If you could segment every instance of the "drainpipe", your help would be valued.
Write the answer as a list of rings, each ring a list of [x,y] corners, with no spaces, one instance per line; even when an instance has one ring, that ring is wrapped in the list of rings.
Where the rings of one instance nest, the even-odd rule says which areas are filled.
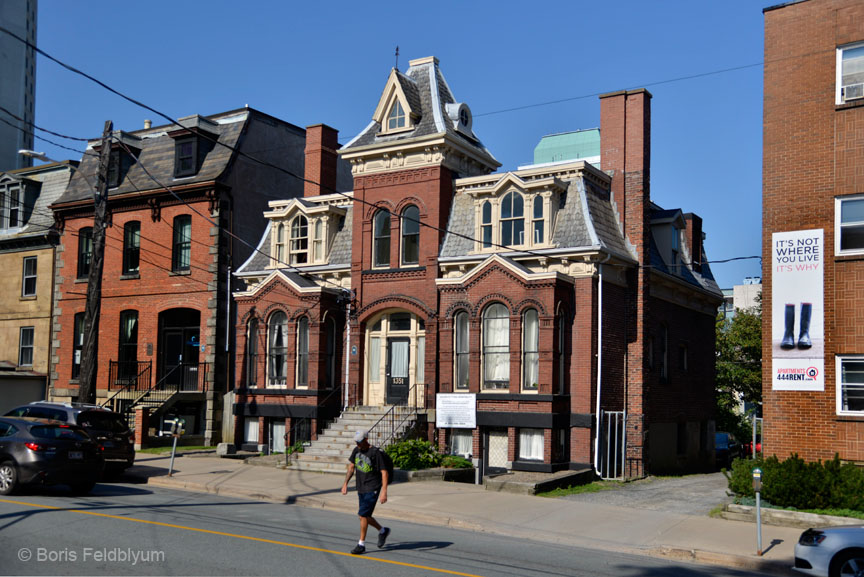
[[[596,408],[595,412],[596,426],[594,444],[594,464],[595,472],[600,476],[599,457],[600,416],[602,381],[602,321],[603,317],[602,296],[603,295],[602,286],[603,273],[602,270],[603,265],[611,258],[611,254],[607,254],[606,258],[602,262],[598,263],[598,297],[597,320],[598,325],[597,332],[597,344],[598,348],[597,355],[596,396]]]
[[[343,389],[343,395],[344,399],[343,404],[343,413],[347,410],[349,398],[349,373],[350,351],[350,342],[351,332],[350,325],[351,305],[352,291],[346,291],[348,299],[347,301],[346,316],[346,335],[345,358],[345,375]]]

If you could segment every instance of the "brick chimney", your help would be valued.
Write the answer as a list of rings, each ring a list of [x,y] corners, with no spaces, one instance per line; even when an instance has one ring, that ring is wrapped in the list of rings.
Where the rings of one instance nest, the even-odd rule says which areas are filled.
[[[650,108],[651,94],[645,89],[630,90],[601,94],[601,168],[612,174],[612,192],[623,222],[625,235],[636,246],[640,262],[647,263],[648,249],[648,232],[650,189]]]
[[[701,217],[693,213],[687,213],[683,215],[686,223],[686,237],[690,252],[693,269],[697,272],[701,273],[702,269],[702,262],[704,259],[702,251],[703,242],[702,221]]]
[[[318,196],[335,192],[337,179],[337,167],[338,131],[324,124],[317,124],[306,127],[305,167],[304,176],[307,180],[304,184],[304,197]]]

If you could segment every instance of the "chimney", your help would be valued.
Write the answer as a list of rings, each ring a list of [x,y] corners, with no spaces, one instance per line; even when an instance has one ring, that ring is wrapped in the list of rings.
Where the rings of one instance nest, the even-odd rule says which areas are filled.
[[[628,239],[635,245],[640,263],[648,263],[648,227],[650,207],[650,108],[651,95],[645,88],[628,91],[619,91],[601,95],[601,168],[612,175],[611,189]]]
[[[686,213],[684,217],[686,225],[686,239],[688,244],[692,262],[693,269],[700,274],[702,271],[702,263],[704,259],[702,248],[703,244],[702,219],[697,215],[693,213]]]
[[[306,127],[306,136],[304,181],[304,197],[311,197],[335,192],[337,177],[337,167],[338,131],[324,124],[318,124]]]
[[[144,129],[150,129],[152,125],[152,121],[149,119],[145,119],[144,122]]]

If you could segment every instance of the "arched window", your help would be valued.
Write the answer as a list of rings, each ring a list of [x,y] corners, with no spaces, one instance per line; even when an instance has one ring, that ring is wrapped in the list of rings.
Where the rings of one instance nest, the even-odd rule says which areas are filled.
[[[296,387],[308,387],[309,383],[308,375],[309,353],[309,321],[307,317],[302,317],[298,320],[297,327],[297,377]]]
[[[268,326],[268,385],[275,386],[284,386],[287,382],[287,317],[284,312],[278,311],[271,315]]]
[[[308,262],[308,222],[305,216],[299,215],[293,219],[291,226],[290,257],[290,264],[304,264]]]
[[[406,116],[403,108],[398,99],[394,101],[387,119],[387,130],[394,130],[406,127]]]
[[[509,322],[509,315],[506,307],[502,304],[497,303],[488,307],[483,314],[483,325],[481,334],[483,342],[482,350],[483,370],[484,374],[483,385],[484,389],[508,389],[510,377]]]
[[[258,319],[254,317],[249,320],[247,328],[247,341],[246,345],[247,355],[247,370],[246,387],[257,387],[258,341]]]
[[[470,361],[469,338],[469,322],[468,313],[461,311],[454,317],[454,328],[455,384],[455,388],[459,390],[468,390],[469,386],[469,365]]]
[[[490,248],[493,242],[492,213],[492,206],[489,201],[485,201],[482,206],[482,214],[481,235],[483,248]]]
[[[276,234],[276,241],[275,239],[276,249],[275,255],[276,261],[276,267],[284,265],[284,259],[285,255],[284,250],[285,230],[285,225],[280,223],[277,227]]]
[[[373,228],[373,266],[378,267],[389,267],[390,263],[390,213],[386,210],[379,210],[374,217]]]
[[[402,236],[402,241],[401,252],[403,265],[414,265],[419,264],[420,215],[417,206],[412,205],[405,208],[402,212],[401,224]]]
[[[543,209],[544,201],[542,196],[538,195],[534,197],[533,206],[533,244],[541,244],[545,242],[545,232],[544,213]]]
[[[523,199],[520,193],[514,192],[508,192],[502,200],[501,209],[501,244],[506,246],[521,245],[524,243],[524,214]]]
[[[537,311],[534,309],[527,309],[523,315],[523,337],[522,350],[523,390],[537,390],[539,377],[539,353],[538,349],[539,335],[539,320]]]

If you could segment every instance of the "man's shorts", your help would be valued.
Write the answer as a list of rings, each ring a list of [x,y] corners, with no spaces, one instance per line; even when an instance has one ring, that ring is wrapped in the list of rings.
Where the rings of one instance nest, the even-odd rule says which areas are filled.
[[[361,517],[371,517],[373,513],[379,496],[380,490],[372,492],[358,494],[359,498],[359,506],[358,515]]]

